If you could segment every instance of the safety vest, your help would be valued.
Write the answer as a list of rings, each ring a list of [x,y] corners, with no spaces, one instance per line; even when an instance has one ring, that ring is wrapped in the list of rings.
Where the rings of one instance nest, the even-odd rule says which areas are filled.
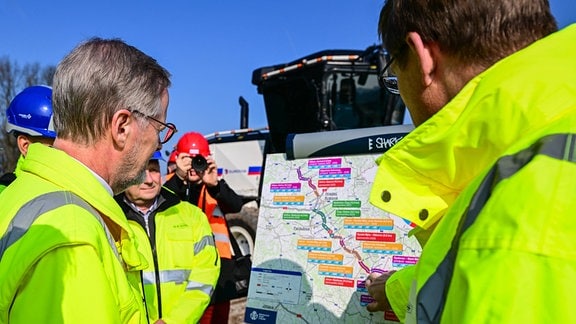
[[[576,99],[574,88],[575,63],[573,57],[576,47],[573,41],[576,37],[576,24],[536,42],[500,61],[467,83],[461,91],[444,107],[379,158],[379,167],[371,193],[370,202],[388,212],[401,216],[418,225],[424,247],[422,255],[416,267],[408,267],[398,271],[389,278],[386,285],[387,296],[395,312],[401,320],[408,314],[412,317],[416,311],[415,298],[409,305],[407,297],[417,295],[421,286],[435,270],[448,250],[454,232],[440,230],[448,210],[456,210],[461,213],[468,207],[468,201],[462,202],[461,197],[503,155],[519,152],[548,134],[574,132]],[[555,75],[544,82],[526,82],[537,75]],[[515,194],[533,193],[529,185]],[[507,288],[507,277],[497,284]],[[541,58],[541,64],[534,64],[534,57]],[[510,198],[511,206],[521,207],[514,205],[516,198]],[[518,218],[526,213],[518,210]],[[495,283],[482,282],[490,287]],[[477,296],[486,296],[482,290]]]
[[[172,178],[175,174],[175,172],[170,172],[172,173],[169,173],[165,175],[163,180],[162,183],[164,183]]]
[[[157,208],[148,217],[148,230],[143,222],[142,216],[125,202],[124,194],[117,195],[116,199],[125,212],[139,242],[138,249],[145,257],[148,262],[148,266],[143,272],[143,281],[148,314],[151,324],[161,318],[167,323],[197,323],[201,317],[209,303],[220,272],[220,261],[215,245],[211,228],[206,217],[199,208],[187,202],[180,201],[178,197],[167,190],[162,189]]]
[[[144,304],[138,287],[131,284],[127,277],[139,276],[139,270],[145,265],[137,252],[133,234],[121,210],[104,187],[87,168],[59,150],[36,143],[31,145],[16,180],[0,194],[0,231],[2,256],[0,264],[0,323],[36,323],[47,322],[70,323],[140,323],[146,321]],[[86,299],[87,291],[91,297]],[[69,190],[63,193],[62,188]],[[24,213],[17,212],[26,209]]]
[[[206,215],[207,217],[213,232],[218,252],[221,258],[232,259],[229,231],[225,217],[218,205],[216,200],[209,194],[205,185],[204,185],[200,193],[198,205]]]

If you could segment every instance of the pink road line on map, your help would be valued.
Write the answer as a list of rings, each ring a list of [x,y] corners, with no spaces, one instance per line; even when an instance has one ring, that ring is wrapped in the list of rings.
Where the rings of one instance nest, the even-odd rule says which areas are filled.
[[[313,184],[312,179],[312,178],[303,177],[302,174],[300,167],[299,169],[298,167],[297,172],[299,180],[303,181],[307,181],[308,184],[310,188],[312,188],[316,195],[318,196],[317,189],[315,185]]]
[[[334,235],[332,230],[327,227],[326,222],[326,218],[321,211],[314,209],[314,211],[320,215],[323,221],[322,226],[328,233],[332,238],[339,239],[340,246],[348,253],[352,254],[358,261],[359,266],[367,273],[370,274],[371,272],[384,273],[385,271],[381,269],[375,268],[370,269],[364,262],[360,254],[355,250],[347,248],[344,241],[344,237]],[[297,168],[297,173],[299,180],[303,181],[307,181],[309,186],[313,189],[317,197],[318,193],[315,186],[312,182],[312,178],[303,177],[300,168]]]
[[[344,238],[343,238],[339,236],[334,238],[339,238],[339,242],[341,247],[347,252],[355,256],[355,257],[358,261],[358,263],[366,273],[370,273],[370,270],[368,266],[364,263],[362,258],[358,252],[356,250],[347,248],[344,241]]]

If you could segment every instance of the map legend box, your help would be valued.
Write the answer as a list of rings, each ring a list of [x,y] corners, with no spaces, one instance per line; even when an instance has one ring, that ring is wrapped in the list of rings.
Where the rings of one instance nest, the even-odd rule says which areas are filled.
[[[256,298],[278,301],[285,303],[298,304],[300,295],[300,287],[302,279],[302,273],[291,271],[273,269],[257,268],[253,268],[251,272],[251,281],[250,285],[254,287],[252,292]]]

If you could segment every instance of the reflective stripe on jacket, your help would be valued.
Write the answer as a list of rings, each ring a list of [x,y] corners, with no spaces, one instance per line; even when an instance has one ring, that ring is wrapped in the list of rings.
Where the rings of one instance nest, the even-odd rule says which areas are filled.
[[[100,215],[88,204],[73,193],[65,191],[56,191],[43,194],[36,197],[22,206],[14,216],[8,226],[7,230],[0,239],[0,260],[7,249],[18,241],[30,228],[33,222],[39,217],[45,213],[68,204],[73,204],[81,207],[89,211],[100,223],[105,231],[110,246],[117,258],[121,262],[114,239],[109,231]]]
[[[490,314],[493,306],[505,306],[494,302],[495,295],[488,294],[498,290],[487,287],[485,295],[477,299],[493,299],[488,302],[479,303],[477,307],[485,310],[485,315],[462,311],[462,304],[443,315],[449,287],[456,298],[470,299],[467,295],[470,287],[480,287],[481,277],[469,279],[470,273],[461,274],[461,266],[467,263],[460,260],[456,279],[451,283],[457,256],[492,249],[511,249],[506,251],[507,259],[493,264],[494,269],[509,267],[508,271],[511,276],[514,271],[514,260],[522,261],[523,266],[528,266],[531,262],[542,263],[523,271],[536,273],[557,267],[576,270],[576,251],[562,251],[552,243],[555,234],[551,231],[540,234],[534,231],[547,228],[545,217],[541,219],[537,218],[512,226],[505,223],[518,217],[517,213],[530,219],[535,209],[525,207],[530,204],[538,205],[540,201],[550,202],[550,212],[558,206],[558,211],[564,211],[564,220],[569,222],[570,211],[576,210],[576,200],[567,198],[576,196],[576,134],[555,134],[546,136],[523,151],[501,158],[482,180],[471,198],[463,194],[469,205],[460,217],[449,213],[445,216],[459,221],[453,222],[447,219],[446,223],[456,224],[450,248],[433,273],[419,289],[415,299],[417,323],[439,323],[441,316],[444,323],[493,322],[498,323],[515,322],[556,323],[560,322],[573,323],[576,317],[570,310],[572,306],[568,300],[553,301],[556,314],[548,315],[549,309],[534,311],[521,309],[529,302],[536,302],[543,298],[542,306],[560,296],[570,296],[571,288],[554,285],[556,289],[551,294],[541,290],[549,290],[548,283],[561,283],[562,279],[551,279],[529,276],[529,280],[540,279],[539,283],[524,285],[505,280],[500,285],[510,290],[519,289],[521,295],[515,299],[524,299],[523,303],[516,300],[506,303],[507,312]],[[538,202],[526,202],[526,197],[517,195],[517,190],[528,187],[547,188],[546,192],[541,192],[527,199]],[[497,204],[509,205],[513,197],[522,208],[508,207],[496,214],[490,212]],[[533,253],[541,257],[531,261],[525,256],[517,257],[515,253]],[[565,248],[576,248],[576,243],[559,242]],[[530,242],[514,242],[514,236],[524,239]],[[495,223],[492,215],[498,215],[499,219]],[[563,220],[561,214],[553,223]],[[556,190],[567,191],[557,196]],[[566,196],[567,200],[561,202],[561,196]],[[474,307],[469,300],[466,306]],[[474,226],[472,230],[470,236],[467,230]],[[497,284],[497,276],[491,284]],[[534,286],[541,288],[534,291]],[[550,216],[556,218],[556,214]]]
[[[213,232],[219,254],[221,258],[232,259],[230,240],[227,224],[223,214],[215,199],[208,193],[206,186],[203,186],[199,199],[198,206],[205,212]]]
[[[576,25],[572,25],[537,42],[500,61],[473,79],[440,111],[405,137],[379,159],[379,168],[369,200],[378,207],[416,223],[421,229],[419,234],[430,235],[434,226],[433,234],[425,244],[422,256],[415,269],[403,269],[392,275],[386,286],[387,292],[400,290],[404,293],[388,295],[395,312],[402,319],[407,313],[415,319],[415,303],[407,304],[403,296],[410,294],[410,282],[417,279],[411,296],[416,296],[419,289],[437,267],[448,250],[453,233],[447,230],[443,216],[449,209],[451,215],[461,215],[469,203],[458,195],[471,197],[473,184],[502,156],[519,152],[548,134],[574,132],[576,108],[576,86],[574,80],[576,73],[575,53]],[[460,287],[460,298],[448,299],[445,311],[464,307],[461,315],[483,311],[497,318],[508,311],[509,301],[498,306],[482,301],[483,305],[490,305],[493,309],[467,305],[468,301],[487,294],[485,288],[474,291]],[[505,271],[500,274],[489,271],[493,281],[480,283],[486,286],[499,285],[502,290],[516,284],[515,279],[531,276],[541,268],[518,268],[515,275]],[[508,204],[495,207],[494,216],[509,212],[514,222],[522,222],[531,212],[524,210],[517,198],[511,199]],[[532,187],[528,186],[514,193],[537,201],[537,195]],[[542,205],[533,212],[545,218],[552,213],[549,206]],[[537,256],[529,253],[522,261],[534,266]],[[469,275],[474,280],[479,274],[469,266],[462,275]],[[483,250],[485,258],[506,254],[500,250],[493,253]],[[506,296],[506,292],[497,290],[494,300]],[[564,203],[563,192],[555,192],[555,198]],[[550,282],[547,278],[538,277],[539,284]],[[550,306],[547,300],[540,300],[536,303]],[[526,238],[519,245],[532,243]],[[542,311],[546,311],[541,307],[529,311]],[[565,205],[560,207],[563,218]],[[508,235],[515,235],[512,228]],[[546,193],[554,188],[545,188]],[[533,63],[538,57],[538,64]]]
[[[5,234],[18,211],[23,205],[41,195],[67,189],[97,210],[112,234],[122,262],[112,248],[103,225],[90,211],[76,204],[67,204],[31,217],[32,221],[26,233],[6,247],[0,265],[0,323],[137,323],[146,321],[144,306],[138,288],[131,285],[124,270],[129,269],[128,276],[137,275],[144,264],[134,245],[134,236],[121,210],[106,189],[94,176],[92,172],[62,151],[36,143],[30,145],[28,153],[16,180],[0,194],[0,233]]]
[[[163,188],[158,199],[158,208],[149,215],[148,223],[150,235],[148,235],[143,218],[126,203],[123,193],[115,197],[117,201],[125,212],[137,238],[139,251],[145,256],[148,262],[148,267],[143,272],[143,280],[148,313],[151,323],[161,318],[167,323],[197,323],[201,317],[209,303],[220,271],[220,262],[210,226],[204,213],[197,207],[187,202],[183,202],[174,194]]]

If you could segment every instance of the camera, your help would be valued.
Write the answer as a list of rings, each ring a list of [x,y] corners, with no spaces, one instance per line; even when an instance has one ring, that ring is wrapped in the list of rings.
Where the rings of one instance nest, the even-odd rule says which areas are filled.
[[[191,162],[192,166],[192,167],[197,174],[204,172],[207,169],[208,165],[206,158],[199,154],[197,154],[197,155],[193,157]]]

